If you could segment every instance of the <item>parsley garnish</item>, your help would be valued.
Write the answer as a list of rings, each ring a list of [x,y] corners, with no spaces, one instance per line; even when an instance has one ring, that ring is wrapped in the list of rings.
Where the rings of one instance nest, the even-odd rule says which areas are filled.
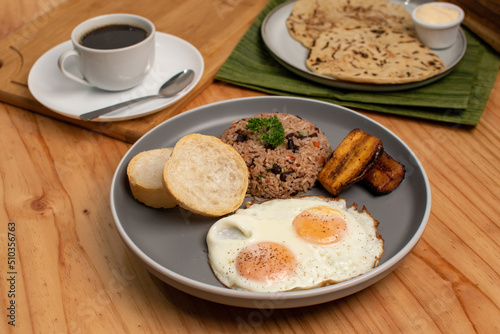
[[[285,143],[284,129],[282,124],[276,116],[274,116],[267,118],[252,118],[248,120],[248,124],[246,125],[246,129],[250,130],[254,133],[261,134],[257,139],[262,141],[267,147],[275,148],[280,145]]]

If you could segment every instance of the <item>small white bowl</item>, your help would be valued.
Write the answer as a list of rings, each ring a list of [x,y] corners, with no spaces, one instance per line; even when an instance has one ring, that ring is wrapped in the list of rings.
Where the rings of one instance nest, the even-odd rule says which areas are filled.
[[[449,47],[454,44],[457,38],[460,25],[464,18],[464,12],[460,7],[450,3],[440,2],[432,2],[430,3],[426,3],[419,6],[414,9],[411,15],[414,22],[417,35],[421,42],[433,49],[444,49]],[[458,11],[458,18],[450,22],[435,24],[437,23],[430,23],[424,22],[418,18],[416,14],[419,8],[430,4],[450,8]]]

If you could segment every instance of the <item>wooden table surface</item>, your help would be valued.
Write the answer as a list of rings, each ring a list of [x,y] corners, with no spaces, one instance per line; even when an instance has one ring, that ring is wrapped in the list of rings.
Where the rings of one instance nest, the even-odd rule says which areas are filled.
[[[367,112],[362,113],[384,125],[406,142],[419,158],[428,175],[432,191],[432,212],[423,236],[413,251],[399,267],[379,282],[360,292],[336,301],[310,307],[282,310],[262,310],[231,307],[199,299],[178,291],[150,275],[127,249],[115,228],[110,210],[109,193],[113,173],[130,144],[6,104],[0,105],[0,333],[11,333],[327,333],[500,333],[500,80],[499,76],[480,123],[474,128],[437,123]],[[12,1],[0,0],[0,39],[19,27],[43,15],[64,1],[22,0]],[[185,110],[218,101],[263,94],[215,82],[185,106]],[[243,5],[240,0],[230,1],[232,6]],[[214,0],[214,5],[228,1]],[[16,251],[10,252],[13,243]]]

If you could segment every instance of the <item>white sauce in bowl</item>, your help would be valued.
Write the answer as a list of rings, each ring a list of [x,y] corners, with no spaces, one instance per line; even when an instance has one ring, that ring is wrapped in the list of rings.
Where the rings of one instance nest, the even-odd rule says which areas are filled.
[[[415,14],[416,18],[421,21],[426,23],[435,24],[442,24],[446,23],[451,22],[459,18],[459,12],[455,9],[434,4],[426,4],[417,9]]]

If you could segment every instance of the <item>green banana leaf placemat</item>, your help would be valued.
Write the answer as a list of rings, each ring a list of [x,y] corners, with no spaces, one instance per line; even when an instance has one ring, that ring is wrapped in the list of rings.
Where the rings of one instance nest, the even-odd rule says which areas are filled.
[[[500,56],[485,44],[465,27],[463,29],[467,39],[467,50],[462,60],[448,76],[424,87],[395,92],[367,92],[344,90],[323,85],[304,79],[281,66],[267,50],[260,33],[261,24],[266,16],[272,9],[287,0],[271,0],[246,33],[216,75],[217,80],[275,95],[297,96],[317,99],[349,107],[446,122],[473,125],[478,123],[496,79],[500,64]]]

